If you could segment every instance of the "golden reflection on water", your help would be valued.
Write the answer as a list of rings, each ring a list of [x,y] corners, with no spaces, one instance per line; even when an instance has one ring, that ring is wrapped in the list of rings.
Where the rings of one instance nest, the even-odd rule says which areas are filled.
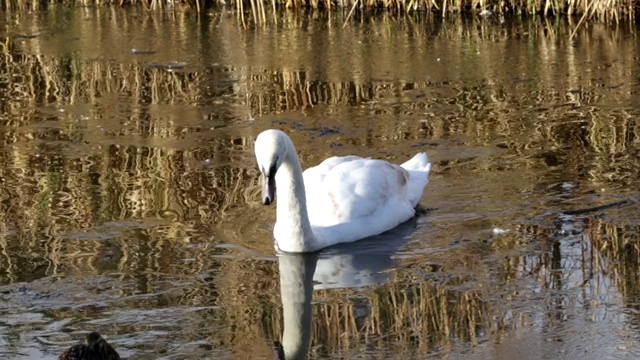
[[[387,280],[361,287],[324,289],[314,291],[311,357],[423,358],[429,356],[527,358],[527,352],[513,352],[513,342],[523,349],[545,347],[550,358],[562,354],[638,354],[638,204],[572,218],[560,215],[557,210],[590,207],[638,194],[640,139],[635,76],[637,44],[629,32],[592,25],[569,43],[567,26],[543,21],[497,23],[478,19],[444,22],[384,16],[363,19],[343,29],[335,18],[281,15],[279,27],[243,30],[232,15],[213,13],[200,19],[187,12],[127,16],[114,9],[82,8],[12,21],[12,32],[35,32],[62,23],[70,25],[28,40],[4,35],[0,55],[0,217],[0,297],[5,304],[0,321],[0,356],[50,357],[89,330],[100,330],[126,356],[146,358],[269,357],[269,343],[283,334],[278,265],[272,246],[273,209],[260,206],[252,146],[255,136],[268,126],[289,130],[306,167],[329,156],[355,153],[400,162],[419,150],[428,151],[435,169],[422,202],[435,209],[423,218],[384,273]],[[130,51],[143,45],[156,53],[140,57]],[[492,228],[511,230],[505,234],[493,235]],[[593,341],[593,332],[612,334]]]

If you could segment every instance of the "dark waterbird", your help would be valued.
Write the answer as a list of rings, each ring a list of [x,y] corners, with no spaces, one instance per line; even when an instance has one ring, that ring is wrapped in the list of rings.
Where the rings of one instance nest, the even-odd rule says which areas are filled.
[[[98,332],[92,332],[86,336],[85,344],[74,345],[59,356],[59,360],[121,360],[121,358],[115,349],[110,345],[107,342]]]

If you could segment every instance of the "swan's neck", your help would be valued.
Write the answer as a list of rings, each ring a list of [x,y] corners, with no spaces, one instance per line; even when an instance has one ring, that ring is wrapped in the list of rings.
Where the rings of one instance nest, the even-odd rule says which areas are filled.
[[[297,154],[291,147],[289,152],[276,173],[277,209],[276,229],[275,233],[279,248],[284,251],[291,252],[302,252],[307,251],[314,246],[316,239],[312,231],[308,215],[307,208],[304,181],[301,166]]]

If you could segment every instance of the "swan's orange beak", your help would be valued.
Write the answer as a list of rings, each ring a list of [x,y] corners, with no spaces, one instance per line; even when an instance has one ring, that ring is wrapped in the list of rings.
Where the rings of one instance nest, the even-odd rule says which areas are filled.
[[[275,175],[275,171],[269,171],[269,175],[262,174],[262,202],[266,205],[270,205],[274,201],[275,197],[276,188]]]

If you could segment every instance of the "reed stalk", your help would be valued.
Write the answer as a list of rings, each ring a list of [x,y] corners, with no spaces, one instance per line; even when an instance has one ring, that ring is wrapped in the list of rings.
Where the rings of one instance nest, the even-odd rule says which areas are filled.
[[[633,0],[517,0],[510,2],[509,6],[493,3],[488,3],[484,0],[408,0],[340,0],[333,2],[329,0],[271,0],[271,8],[274,13],[280,8],[305,8],[330,10],[334,7],[353,10],[358,6],[369,9],[386,9],[396,13],[431,12],[439,14],[444,17],[448,14],[466,13],[471,14],[478,14],[484,11],[490,11],[493,15],[560,16],[580,16],[585,19],[593,19],[606,22],[617,23],[623,19],[631,21],[635,19],[635,13],[637,9]],[[256,23],[262,23],[266,21],[265,2],[270,0],[231,0],[231,4],[237,9],[239,15],[243,13],[244,6],[249,5],[252,10],[251,15]],[[0,6],[8,11],[25,10],[34,10],[48,5],[52,2],[44,0],[0,0]],[[163,7],[170,6],[173,2],[153,0],[150,5],[148,0],[88,0],[80,2],[83,4],[112,5],[140,4],[146,8]],[[192,6],[199,12],[206,8],[219,5],[218,0],[180,0],[176,2]],[[78,0],[53,0],[65,4],[72,4]]]

